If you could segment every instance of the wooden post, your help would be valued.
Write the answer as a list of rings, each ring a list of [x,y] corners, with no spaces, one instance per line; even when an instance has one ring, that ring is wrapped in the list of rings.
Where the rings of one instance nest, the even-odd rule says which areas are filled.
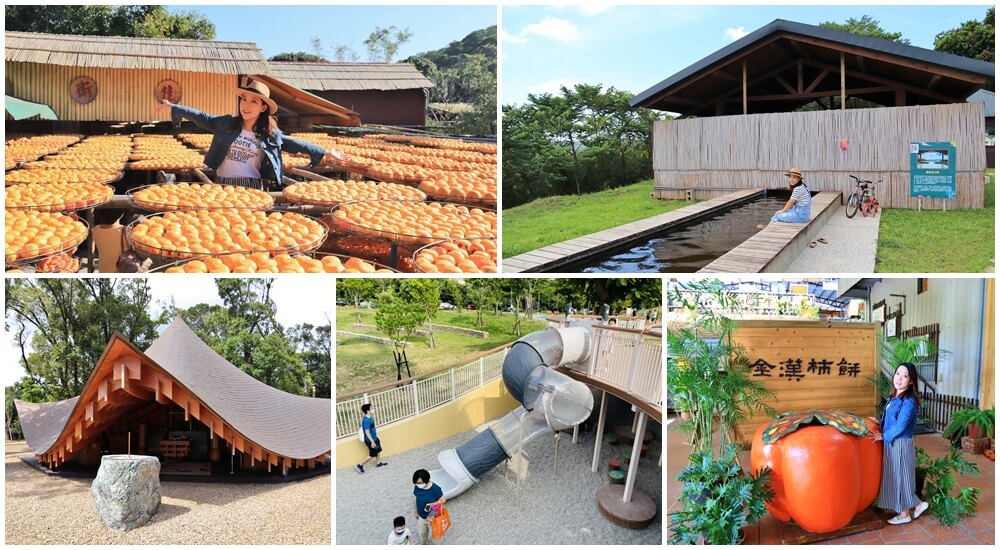
[[[747,64],[745,56],[742,62],[742,88],[743,110],[744,115],[748,113],[748,101],[747,94],[748,90],[747,81]]]
[[[600,452],[604,434],[603,433],[605,424],[606,412],[605,408],[607,395],[605,391],[602,390],[602,394],[597,428],[596,432],[594,454],[592,464],[592,472],[597,472],[598,463],[600,456]]]
[[[641,448],[646,430],[647,418],[645,413],[640,410],[638,413],[638,424],[635,435],[631,458],[626,478],[625,489],[622,500],[628,504],[631,500],[635,482],[635,478],[641,453]]]
[[[841,102],[841,110],[846,110],[846,85],[845,62],[845,56],[844,52],[840,52],[840,64]]]
[[[803,61],[800,57],[797,61],[797,92],[802,95],[803,92]]]
[[[131,453],[130,455],[131,441],[131,433],[129,430],[128,435],[128,443],[127,441],[128,455],[130,459]]]

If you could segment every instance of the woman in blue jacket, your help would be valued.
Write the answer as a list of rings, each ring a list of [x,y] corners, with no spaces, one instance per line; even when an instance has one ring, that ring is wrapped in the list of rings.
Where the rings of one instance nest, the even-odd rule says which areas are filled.
[[[335,149],[325,150],[317,145],[284,136],[271,119],[277,113],[277,105],[269,96],[269,88],[261,82],[255,80],[245,88],[237,88],[236,93],[239,99],[239,115],[209,115],[192,108],[173,104],[166,100],[156,107],[157,114],[166,111],[170,113],[174,126],[179,127],[183,118],[187,118],[200,127],[214,134],[210,148],[205,157],[205,163],[216,172],[216,183],[264,189],[267,182],[280,187],[282,169],[281,164],[281,152],[305,153],[310,156],[312,165],[318,164],[325,158],[329,160],[345,160],[345,155]]]
[[[882,417],[881,426],[881,434],[872,434],[874,441],[884,441],[881,484],[876,506],[887,510],[891,509],[898,514],[887,522],[896,525],[908,523],[917,518],[928,508],[928,503],[920,500],[915,493],[915,449],[913,436],[919,409],[919,397],[916,390],[917,375],[915,366],[911,363],[902,363],[897,368],[893,377],[893,390]]]

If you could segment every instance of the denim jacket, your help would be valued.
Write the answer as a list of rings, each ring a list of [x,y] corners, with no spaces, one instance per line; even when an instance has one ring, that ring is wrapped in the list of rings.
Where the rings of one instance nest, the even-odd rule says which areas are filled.
[[[918,413],[915,399],[909,396],[902,398],[891,398],[887,404],[882,417],[881,427],[883,440],[889,447],[897,439],[903,439],[912,438],[916,425]]]
[[[242,122],[239,117],[231,115],[212,116],[189,107],[174,104],[171,109],[173,126],[178,129],[183,118],[187,118],[201,128],[212,132],[214,136],[208,152],[205,156],[205,164],[214,170],[221,165],[230,147],[242,131]],[[282,181],[280,176],[282,171],[281,156],[282,149],[292,153],[308,153],[311,159],[311,165],[318,165],[327,151],[320,146],[285,136],[279,131],[260,139],[263,155],[260,172],[263,179],[275,181],[280,185]]]

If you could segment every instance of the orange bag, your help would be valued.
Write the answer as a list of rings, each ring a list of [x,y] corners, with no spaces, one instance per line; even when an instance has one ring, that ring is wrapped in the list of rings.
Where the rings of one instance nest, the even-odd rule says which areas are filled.
[[[439,511],[431,520],[432,535],[434,539],[440,539],[451,526],[450,514],[445,506],[441,505]]]

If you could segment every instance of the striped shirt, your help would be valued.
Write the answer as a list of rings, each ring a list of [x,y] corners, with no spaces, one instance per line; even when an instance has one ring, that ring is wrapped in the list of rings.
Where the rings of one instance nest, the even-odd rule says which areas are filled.
[[[811,194],[805,185],[806,184],[801,184],[796,185],[792,192],[791,198],[795,201],[797,208],[802,206],[811,207]]]

